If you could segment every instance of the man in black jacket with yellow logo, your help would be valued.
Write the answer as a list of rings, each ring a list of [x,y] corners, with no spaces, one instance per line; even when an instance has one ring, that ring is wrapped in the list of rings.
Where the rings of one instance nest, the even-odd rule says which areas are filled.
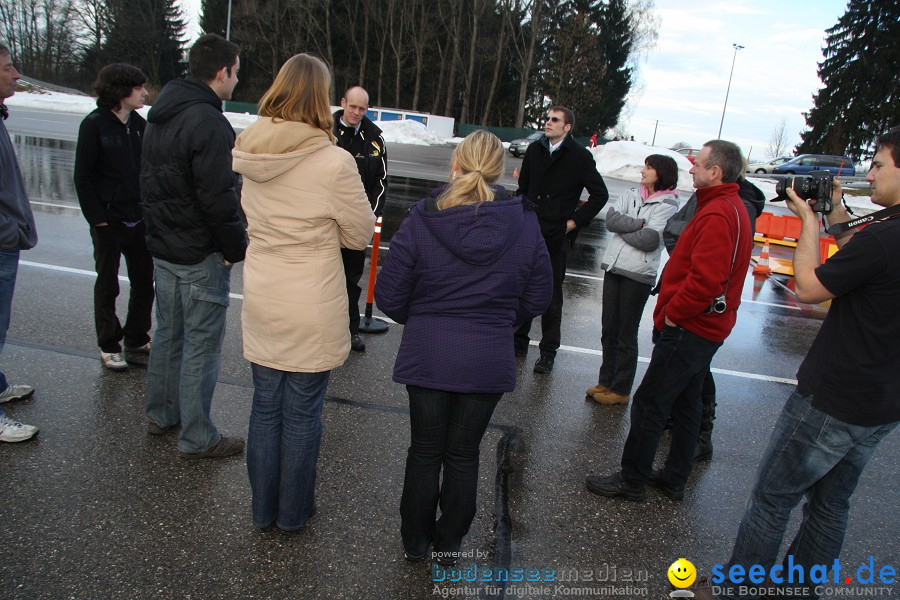
[[[368,92],[358,85],[348,89],[341,101],[342,110],[337,111],[334,115],[334,133],[338,145],[349,152],[354,156],[363,185],[373,211],[377,218],[382,214],[386,198],[387,182],[387,166],[386,150],[381,129],[372,122],[366,115],[368,108]],[[366,346],[359,334],[360,315],[358,305],[361,292],[359,282],[364,270],[365,260],[365,250],[356,250],[341,248],[348,295],[351,341],[351,349],[358,352],[365,351]]]
[[[570,133],[574,125],[574,115],[570,109],[560,106],[554,106],[549,109],[545,127],[545,137],[529,145],[524,157],[519,177],[517,194],[523,194],[536,204],[540,226],[550,256],[553,273],[553,295],[550,306],[541,319],[542,337],[539,347],[541,354],[534,367],[535,373],[548,373],[552,371],[561,336],[560,331],[563,300],[562,285],[565,275],[568,250],[579,230],[588,224],[606,204],[609,194],[591,153],[573,140]],[[522,357],[527,353],[531,320],[515,331],[515,354]],[[581,193],[586,188],[590,196],[584,205],[579,206]]]

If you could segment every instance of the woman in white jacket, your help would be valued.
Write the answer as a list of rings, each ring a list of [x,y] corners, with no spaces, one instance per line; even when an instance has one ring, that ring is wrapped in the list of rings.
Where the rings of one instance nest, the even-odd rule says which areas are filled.
[[[372,236],[375,219],[352,156],[334,144],[328,94],[330,75],[323,61],[303,53],[288,59],[259,103],[259,118],[235,140],[233,169],[244,176],[242,203],[248,222],[249,245],[244,266],[242,325],[245,358],[251,361],[254,389],[247,446],[247,467],[252,490],[252,521],[260,529],[273,524],[285,531],[300,530],[315,509],[314,492],[317,460],[322,433],[321,414],[330,371],[344,362],[349,354],[348,304],[340,248],[364,249]]]
[[[676,186],[678,175],[677,163],[671,157],[655,154],[646,157],[639,189],[633,189],[623,194],[609,208],[606,217],[606,227],[613,235],[604,253],[601,266],[605,271],[602,301],[602,361],[597,385],[587,389],[587,397],[600,404],[623,404],[628,402],[636,371],[638,354],[637,336],[642,313],[656,279],[662,247],[662,233],[668,219],[676,212],[678,207]]]

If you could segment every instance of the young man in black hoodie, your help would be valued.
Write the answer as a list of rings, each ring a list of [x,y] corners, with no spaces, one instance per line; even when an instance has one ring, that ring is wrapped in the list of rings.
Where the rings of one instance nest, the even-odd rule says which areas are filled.
[[[82,120],[77,141],[74,171],[75,186],[83,214],[90,226],[97,277],[94,288],[94,317],[101,360],[104,367],[114,371],[126,370],[127,366],[121,344],[123,337],[128,358],[149,356],[150,344],[151,313],[153,301],[153,262],[146,246],[144,225],[140,207],[139,181],[142,144],[146,121],[135,111],[143,106],[147,96],[146,77],[137,67],[117,62],[101,69],[93,86],[97,96],[97,108]],[[124,254],[130,285],[128,314],[123,328],[116,314],[116,299],[120,291],[118,279],[120,260]]]
[[[242,438],[221,436],[210,419],[210,406],[220,368],[232,264],[244,260],[247,244],[246,230],[240,218],[231,153],[235,138],[234,130],[222,113],[222,101],[230,98],[238,79],[239,47],[217,35],[207,34],[198,39],[189,53],[190,76],[167,84],[149,113],[143,151],[141,178],[141,199],[147,230],[147,246],[154,260],[156,284],[157,326],[149,363],[145,405],[149,434],[160,435],[181,426],[178,448],[182,458],[217,458],[241,453],[245,444]]]
[[[385,205],[387,185],[387,164],[386,149],[381,129],[366,116],[369,98],[365,89],[359,86],[355,86],[348,89],[341,100],[342,109],[334,113],[334,133],[338,146],[348,151],[354,156],[365,191],[376,218],[381,216]],[[364,270],[365,260],[365,250],[341,249],[348,295],[351,341],[351,349],[358,352],[365,351],[366,346],[359,334],[360,315],[358,305],[361,292],[359,282]]]

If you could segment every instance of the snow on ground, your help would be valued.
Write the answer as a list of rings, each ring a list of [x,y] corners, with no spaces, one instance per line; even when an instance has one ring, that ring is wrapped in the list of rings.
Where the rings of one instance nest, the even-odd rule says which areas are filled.
[[[673,157],[679,168],[678,189],[682,191],[681,200],[688,198],[693,190],[692,179],[689,173],[692,164],[683,156],[672,150],[629,141],[619,141],[588,149],[592,153],[599,172],[607,177],[638,183],[645,158],[651,154],[663,154]],[[86,115],[96,107],[95,99],[88,96],[45,91],[37,92],[20,91],[5,101],[8,106],[38,109]],[[385,141],[389,143],[420,145],[431,145],[458,144],[463,138],[440,138],[416,120],[378,121],[377,125],[382,128]],[[846,196],[846,202],[859,214],[866,214],[881,208],[873,204],[868,196]],[[256,115],[226,112],[226,116],[233,127],[240,129],[246,128],[257,119]],[[748,177],[752,182],[762,190],[766,198],[774,198],[776,181],[766,178]],[[139,111],[145,118],[150,107],[145,107]]]
[[[383,137],[386,143],[412,144],[415,145],[442,145],[446,142],[445,138],[438,137],[423,124],[414,120],[401,120],[399,121],[376,121],[375,124],[381,128],[383,132]]]
[[[637,142],[625,141],[619,141],[588,149],[594,157],[599,172],[604,176],[639,183],[641,178],[640,172],[643,167],[646,157],[652,154],[661,154],[672,157],[675,161],[679,170],[677,189],[688,192],[693,189],[691,176],[689,172],[692,165],[686,158],[673,150],[645,145]]]

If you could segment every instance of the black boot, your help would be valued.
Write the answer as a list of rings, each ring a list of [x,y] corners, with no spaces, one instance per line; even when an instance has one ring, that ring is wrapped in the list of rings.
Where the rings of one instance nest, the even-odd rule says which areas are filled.
[[[711,372],[708,371],[704,384],[701,396],[702,403],[701,422],[697,447],[694,456],[694,461],[705,460],[711,459],[713,452],[712,439],[713,423],[715,419],[716,395],[715,384]]]

